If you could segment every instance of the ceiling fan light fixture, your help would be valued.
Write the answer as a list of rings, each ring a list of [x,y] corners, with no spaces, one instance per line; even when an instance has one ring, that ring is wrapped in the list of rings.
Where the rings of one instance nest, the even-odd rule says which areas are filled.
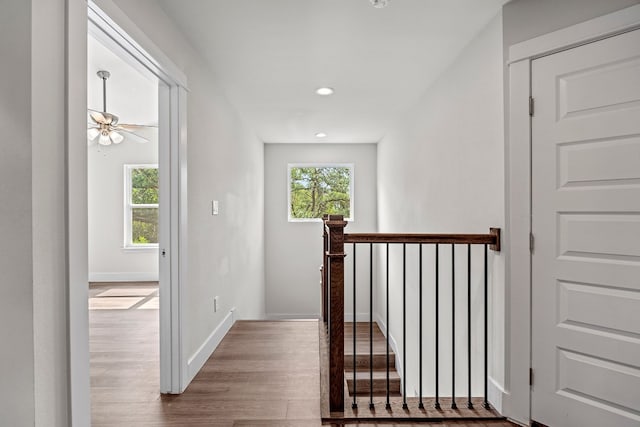
[[[119,133],[115,131],[111,131],[109,135],[110,140],[115,144],[119,144],[124,140],[124,136],[123,136]]]
[[[109,136],[109,133],[107,132],[102,132],[99,137],[98,142],[101,145],[106,146],[111,145],[112,142]]]
[[[138,135],[133,131],[143,128],[152,128],[158,126],[148,125],[119,124],[119,117],[106,111],[107,109],[106,98],[107,100],[106,82],[110,75],[109,71],[103,70],[99,70],[96,75],[102,80],[103,98],[102,111],[98,111],[89,109],[89,127],[87,131],[87,137],[90,143],[96,140],[100,145],[107,146],[113,144],[120,144],[126,137],[136,142],[145,143],[149,141],[145,138]]]
[[[100,134],[100,130],[96,128],[91,128],[87,130],[87,136],[89,141],[92,141],[96,139]]]

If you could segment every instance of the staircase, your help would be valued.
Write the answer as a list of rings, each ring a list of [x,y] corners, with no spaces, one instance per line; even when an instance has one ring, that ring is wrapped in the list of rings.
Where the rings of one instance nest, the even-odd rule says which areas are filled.
[[[386,396],[387,388],[387,358],[386,339],[376,323],[373,323],[373,368],[370,372],[370,363],[371,359],[369,339],[370,327],[368,322],[356,322],[356,357],[354,370],[353,345],[353,323],[344,323],[344,349],[345,357],[344,362],[345,378],[347,383],[349,395],[353,397],[355,384],[355,395],[360,396],[369,396],[371,388],[371,375],[373,375],[373,396]],[[389,396],[401,396],[401,382],[400,377],[396,369],[394,352],[389,347]]]

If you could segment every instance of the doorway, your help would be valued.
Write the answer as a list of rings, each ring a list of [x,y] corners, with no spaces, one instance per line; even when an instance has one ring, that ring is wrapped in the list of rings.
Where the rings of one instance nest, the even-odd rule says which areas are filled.
[[[145,404],[160,394],[159,342],[159,222],[160,200],[164,200],[159,190],[158,143],[158,78],[130,64],[134,59],[118,56],[89,33],[87,42],[88,66],[88,147],[87,151],[88,217],[89,327],[92,422],[100,424],[108,420],[109,414],[125,399],[130,404]]]
[[[186,113],[187,83],[185,75],[110,1],[106,0],[100,4],[109,11],[109,15],[90,1],[74,8],[76,18],[88,18],[86,27],[77,23],[70,31],[70,69],[67,82],[70,109],[68,151],[68,210],[69,232],[68,236],[69,284],[69,313],[71,416],[73,424],[88,425],[90,416],[89,355],[89,327],[87,315],[88,285],[88,262],[87,258],[88,236],[86,224],[88,214],[87,175],[87,145],[86,98],[81,94],[86,94],[86,43],[87,31],[119,56],[133,58],[132,64],[155,75],[158,80],[158,140],[159,188],[167,203],[160,202],[159,227],[159,293],[163,295],[159,305],[160,373],[160,393],[181,393],[186,386],[187,359],[182,341],[181,283],[185,282],[186,272],[187,198],[186,175],[187,166]],[[135,41],[129,34],[138,35],[140,42]]]

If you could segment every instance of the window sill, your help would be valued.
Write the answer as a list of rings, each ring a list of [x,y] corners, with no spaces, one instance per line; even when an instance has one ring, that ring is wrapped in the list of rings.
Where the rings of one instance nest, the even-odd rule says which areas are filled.
[[[288,221],[290,223],[321,223],[323,219],[319,218],[289,218]],[[354,222],[354,220],[350,218],[345,218],[344,221],[350,222]]]
[[[128,253],[148,253],[157,252],[158,250],[158,245],[141,245],[139,246],[125,246],[122,248],[123,252]]]

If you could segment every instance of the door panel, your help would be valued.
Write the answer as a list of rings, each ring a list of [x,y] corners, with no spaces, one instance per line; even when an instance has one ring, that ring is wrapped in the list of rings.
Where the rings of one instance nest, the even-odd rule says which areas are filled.
[[[535,100],[535,114],[532,120],[532,228],[536,241],[532,262],[532,364],[535,380],[532,390],[532,419],[553,427],[577,426],[640,426],[640,31],[634,31],[532,61],[532,93]]]

